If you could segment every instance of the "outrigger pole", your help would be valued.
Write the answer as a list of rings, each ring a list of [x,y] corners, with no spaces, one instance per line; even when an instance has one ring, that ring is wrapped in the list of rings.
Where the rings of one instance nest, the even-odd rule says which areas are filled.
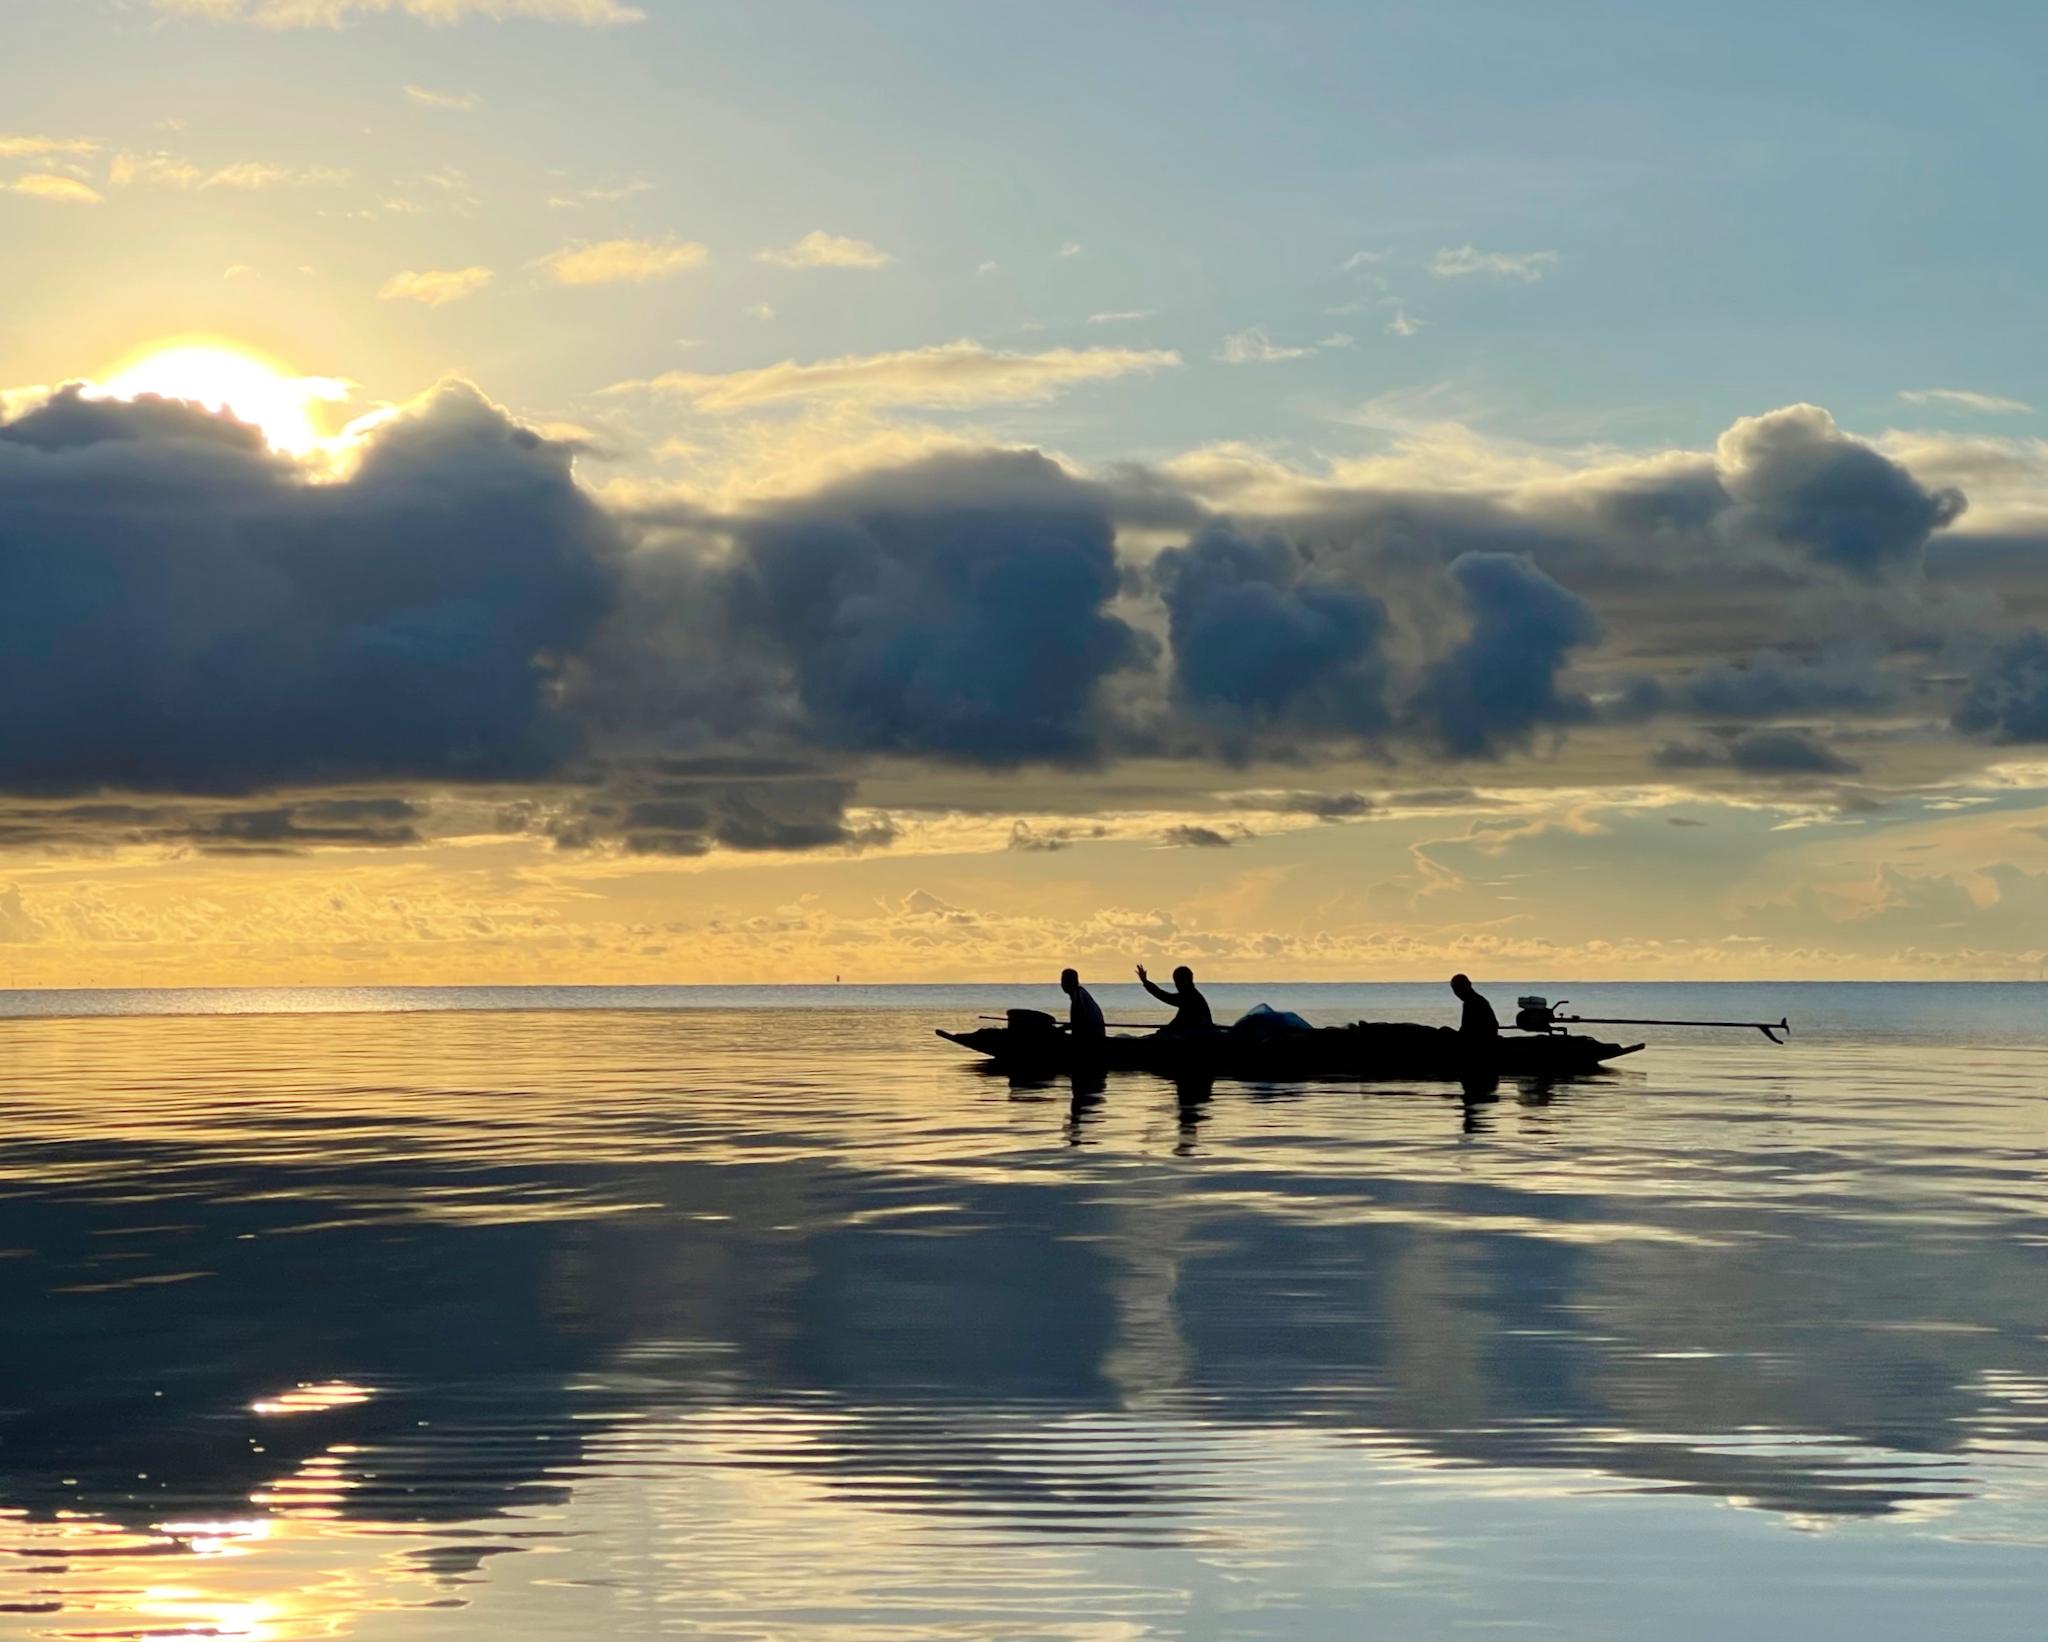
[[[1539,998],[1518,999],[1517,1028],[1534,1032],[1549,1032],[1560,1026],[1582,1024],[1613,1024],[1666,1025],[1757,1030],[1773,1043],[1782,1043],[1779,1033],[1790,1034],[1789,1018],[1782,1018],[1777,1024],[1753,1021],[1687,1020],[1616,1017],[1588,1017],[1556,1014],[1555,1010],[1568,1000],[1559,1000],[1555,1006]]]

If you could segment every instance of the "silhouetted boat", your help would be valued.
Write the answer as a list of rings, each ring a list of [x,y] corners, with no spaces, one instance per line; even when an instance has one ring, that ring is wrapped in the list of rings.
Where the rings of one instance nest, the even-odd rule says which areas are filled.
[[[1486,1077],[1567,1077],[1588,1075],[1641,1048],[1566,1033],[1502,1034],[1482,1061],[1474,1057],[1456,1030],[1419,1024],[1361,1022],[1339,1027],[1267,1032],[1227,1029],[1185,1034],[1110,1035],[1097,1047],[1077,1056],[1077,1045],[1050,1017],[1034,1011],[1010,1011],[1010,1024],[955,1033],[941,1030],[936,1035],[988,1058],[998,1069],[1028,1076],[1083,1071],[1142,1071],[1177,1079],[1205,1077],[1260,1081],[1337,1077],[1370,1081],[1395,1080],[1467,1082]]]

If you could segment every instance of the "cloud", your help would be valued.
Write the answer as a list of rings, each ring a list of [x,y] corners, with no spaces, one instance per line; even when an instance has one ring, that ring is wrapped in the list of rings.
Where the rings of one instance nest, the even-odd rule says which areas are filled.
[[[1036,827],[1021,818],[1013,822],[1006,847],[1009,851],[1029,853],[1055,853],[1064,851],[1077,842],[1103,839],[1109,835],[1109,828],[1101,824],[1083,824],[1075,823]]]
[[[401,797],[332,796],[288,797],[259,809],[183,797],[160,798],[145,804],[106,801],[58,804],[16,801],[0,805],[0,847],[75,852],[142,847],[181,852],[192,848],[209,855],[286,855],[321,849],[385,849],[421,842],[426,806]]]
[[[392,276],[379,290],[379,299],[412,301],[436,307],[474,295],[490,284],[495,276],[488,267],[474,266],[469,268],[448,270],[403,271]]]
[[[1078,241],[1066,241],[1056,250],[1056,256],[1062,259],[1069,259],[1080,256],[1083,252],[1083,247]]]
[[[258,809],[231,810],[193,820],[184,835],[206,854],[292,854],[314,847],[391,848],[421,841],[416,823],[423,812],[418,805],[399,798],[317,800]]]
[[[1648,678],[1633,680],[1621,716],[1677,711],[1712,719],[1757,719],[1835,712],[1866,713],[1884,711],[1898,705],[1904,693],[1904,682],[1867,655],[1830,655],[1801,661],[1768,651],[1744,660],[1709,663],[1671,681]]]
[[[444,112],[473,113],[484,107],[484,100],[480,94],[473,92],[444,92],[408,83],[404,88],[404,96],[415,105]]]
[[[758,302],[742,309],[742,313],[746,316],[762,322],[773,320],[777,313],[772,305],[766,302]]]
[[[1801,403],[1759,416],[1738,419],[1716,442],[1716,464],[1721,487],[1738,511],[1729,527],[1754,532],[1808,553],[1818,561],[1866,579],[1917,568],[1930,535],[1960,517],[1966,504],[1960,490],[1927,490],[1904,468],[1865,443],[1841,432],[1828,411]]]
[[[819,401],[870,406],[957,406],[1041,403],[1074,386],[1174,367],[1181,362],[1177,353],[1113,348],[1057,349],[1033,354],[992,350],[972,341],[882,354],[845,357],[805,364],[790,360],[772,366],[721,374],[672,372],[643,383],[623,383],[609,391],[643,388],[679,395],[705,411],[743,410],[769,405]]]
[[[1954,727],[1966,733],[2009,743],[2048,741],[2048,635],[2038,630],[2026,630],[1997,645],[1969,679],[1966,692],[1953,717]]]
[[[109,183],[116,188],[143,185],[182,190],[228,190],[247,193],[278,187],[330,187],[345,184],[350,178],[349,170],[328,166],[295,166],[263,161],[241,161],[210,170],[180,156],[162,151],[146,152],[122,151],[114,156],[109,167]]]
[[[1405,308],[1397,306],[1394,314],[1388,321],[1385,328],[1387,334],[1406,339],[1416,335],[1430,323],[1426,320],[1410,315]]]
[[[337,186],[349,181],[350,173],[345,169],[323,166],[300,167],[261,162],[242,162],[221,168],[205,178],[199,185],[202,189],[227,188],[244,191],[254,191],[279,186]]]
[[[1155,310],[1120,310],[1095,313],[1088,316],[1086,323],[1092,326],[1109,325],[1138,322],[1154,317]]]
[[[546,202],[549,207],[559,209],[579,209],[587,203],[616,203],[653,191],[656,185],[652,181],[644,179],[633,179],[625,182],[588,186],[581,189],[573,195],[559,194],[549,196]]]
[[[150,0],[155,11],[219,23],[241,23],[275,29],[339,27],[361,16],[396,15],[444,26],[475,19],[493,20],[528,19],[605,26],[641,21],[646,13],[619,0]]]
[[[1803,729],[1749,730],[1722,742],[1669,744],[1658,751],[1655,761],[1659,767],[1676,771],[1724,767],[1752,775],[1843,775],[1857,773],[1859,765],[1838,755]]]
[[[166,400],[101,401],[70,387],[0,428],[0,569],[12,591],[0,618],[0,685],[16,703],[0,727],[0,787],[19,793],[108,789],[222,792],[400,777],[466,780],[530,777],[557,768],[576,746],[576,729],[553,706],[556,658],[583,641],[610,604],[619,543],[612,523],[572,480],[568,453],[521,428],[470,388],[450,384],[375,429],[348,478],[315,486],[239,422]]]
[[[813,230],[786,247],[765,249],[755,254],[758,261],[789,269],[836,268],[875,270],[888,266],[895,260],[890,254],[864,240]]]
[[[1356,775],[1216,794],[1200,763],[1496,758],[1578,725],[1597,726],[1578,768],[1639,770],[1653,759],[1634,724],[1673,719],[1661,765],[1810,780],[1854,770],[1828,747],[1831,720],[1912,709],[1923,728],[1873,740],[1874,788],[1970,753],[1924,728],[1950,711],[1961,736],[2048,740],[2048,639],[2013,633],[2032,614],[1846,566],[1915,564],[1932,520],[1959,508],[1810,406],[1745,419],[1717,452],[1541,452],[1407,417],[1388,452],[1307,475],[1243,448],[1165,470],[1123,466],[1088,479],[1047,457],[921,427],[864,439],[864,412],[894,403],[1028,403],[1144,355],[1116,349],[1006,355],[956,346],[664,382],[705,409],[804,406],[797,418],[729,427],[802,430],[781,472],[698,492],[615,480],[596,493],[575,482],[570,451],[457,387],[374,424],[319,483],[233,421],[155,399],[120,405],[77,393],[0,396],[0,568],[16,591],[0,617],[0,685],[17,705],[0,731],[0,792],[284,793],[133,828],[152,840],[209,849],[349,847],[332,817],[227,821],[370,786],[488,780],[520,788],[524,831],[607,856],[882,846],[900,822],[856,806],[864,779],[982,815],[983,847],[1045,853],[1089,836],[1098,819],[1029,819],[952,769],[1139,761],[1203,798],[1117,821],[1118,838],[1154,840],[1169,821],[1232,831],[1215,809],[1337,822],[1372,813]]]
[[[860,850],[886,847],[896,839],[895,828],[884,819],[853,825],[846,814],[855,786],[847,780],[806,776],[767,779],[714,776],[663,780],[660,785],[661,796],[636,800],[619,815],[586,817],[586,832],[563,839],[570,846],[603,840],[614,829],[624,848],[635,855],[702,856],[717,847],[744,853],[795,852],[831,848]]]
[[[1358,819],[1375,812],[1373,799],[1354,791],[1332,792],[1292,790],[1288,791],[1248,791],[1221,795],[1237,808],[1280,814],[1311,816],[1318,820],[1334,822]]]
[[[1274,343],[1263,327],[1255,327],[1227,336],[1214,357],[1220,362],[1231,364],[1273,363],[1311,357],[1317,350],[1312,346],[1282,346]]]
[[[1339,266],[1342,272],[1353,272],[1365,267],[1382,262],[1385,254],[1375,251],[1362,250],[1350,254]]]
[[[44,135],[0,134],[0,161],[39,158],[54,155],[81,156],[99,151],[100,143],[89,139],[52,137]]]
[[[2034,406],[2018,399],[1968,390],[1935,388],[1918,390],[1901,390],[1897,398],[1906,403],[1928,405],[1980,414],[2034,414]]]
[[[1559,253],[1553,250],[1539,250],[1524,252],[1486,252],[1469,245],[1438,251],[1430,264],[1430,272],[1439,279],[1485,276],[1532,283],[1540,280],[1560,262]]]
[[[808,730],[826,745],[859,751],[911,753],[998,767],[1041,761],[1079,761],[1097,757],[1102,735],[1098,689],[1112,673],[1146,659],[1140,636],[1106,609],[1120,582],[1105,497],[1039,455],[1019,452],[943,457],[861,478],[741,522],[725,594],[732,621],[771,638],[785,654]]]
[[[1385,727],[1387,667],[1380,646],[1387,625],[1385,607],[1365,590],[1333,576],[1320,575],[1291,542],[1276,533],[1252,537],[1220,522],[1158,555],[1151,575],[1168,612],[1175,698],[1192,714],[1219,729],[1232,756],[1246,756],[1260,745],[1258,732],[1281,728],[1368,737]]]
[[[0,190],[59,203],[94,205],[102,202],[102,195],[95,189],[83,182],[71,177],[48,173],[28,173],[7,182],[0,182]]]
[[[562,248],[542,260],[555,282],[569,287],[619,283],[645,283],[663,279],[704,266],[710,257],[707,246],[694,242],[620,239]]]
[[[1581,722],[1592,714],[1585,698],[1559,691],[1558,675],[1572,651],[1596,641],[1602,629],[1590,605],[1551,579],[1524,555],[1495,552],[1467,552],[1451,563],[1447,573],[1461,594],[1472,624],[1467,638],[1431,668],[1414,705],[1415,719],[1446,753],[1455,757],[1498,757],[1508,747],[1526,742],[1538,728]]]
[[[1188,824],[1169,827],[1160,834],[1162,843],[1169,847],[1207,849],[1223,849],[1232,847],[1237,840],[1209,827]]]

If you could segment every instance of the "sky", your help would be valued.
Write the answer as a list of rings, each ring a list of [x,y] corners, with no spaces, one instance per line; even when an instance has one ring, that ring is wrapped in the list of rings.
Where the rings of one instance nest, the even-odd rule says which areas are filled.
[[[0,983],[22,985],[1031,979],[1185,961],[1215,978],[2040,978],[2048,951],[2048,348],[2040,322],[2043,14],[2022,6],[1764,5],[756,5],[689,0],[12,0],[0,62],[0,675]]]

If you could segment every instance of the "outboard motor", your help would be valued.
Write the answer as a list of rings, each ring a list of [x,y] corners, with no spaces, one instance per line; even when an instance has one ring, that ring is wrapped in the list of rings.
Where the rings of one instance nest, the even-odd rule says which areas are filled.
[[[1554,1010],[1568,1000],[1560,1000],[1557,1006],[1551,1005],[1544,997],[1532,995],[1517,998],[1516,1029],[1532,1033],[1549,1034],[1560,1030],[1554,1018]]]

